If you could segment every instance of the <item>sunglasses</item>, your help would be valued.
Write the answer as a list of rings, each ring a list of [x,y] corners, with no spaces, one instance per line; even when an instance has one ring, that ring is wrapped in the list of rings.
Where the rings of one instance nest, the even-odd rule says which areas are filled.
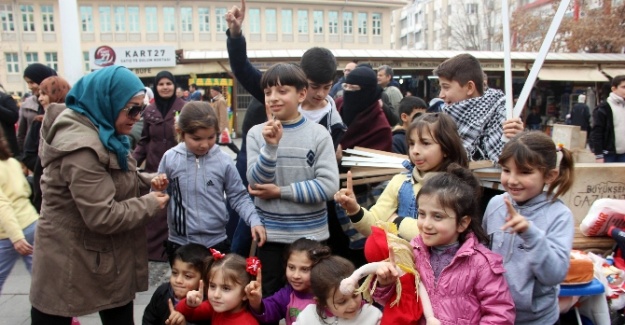
[[[122,111],[126,111],[128,117],[133,119],[137,117],[138,116],[142,116],[145,108],[147,106],[144,104],[140,105],[134,105],[129,107],[125,107]]]

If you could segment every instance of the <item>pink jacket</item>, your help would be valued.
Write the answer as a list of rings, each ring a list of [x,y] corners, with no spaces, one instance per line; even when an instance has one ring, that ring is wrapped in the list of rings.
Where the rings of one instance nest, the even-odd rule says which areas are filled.
[[[480,244],[474,234],[470,233],[448,266],[444,268],[436,282],[430,262],[430,249],[424,245],[420,235],[416,237],[411,241],[416,262],[416,267],[429,296],[436,318],[443,324],[514,324],[515,318],[515,307],[506,281],[503,274],[504,270],[501,257]]]

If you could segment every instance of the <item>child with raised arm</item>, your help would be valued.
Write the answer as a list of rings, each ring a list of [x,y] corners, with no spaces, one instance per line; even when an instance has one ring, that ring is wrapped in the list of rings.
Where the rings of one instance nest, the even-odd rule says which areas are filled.
[[[471,171],[452,163],[448,168],[446,173],[439,173],[426,180],[417,197],[419,207],[417,225],[420,231],[419,235],[411,241],[417,270],[430,299],[435,318],[443,325],[460,324],[514,324],[515,315],[514,304],[504,274],[502,259],[483,245],[488,239],[479,223],[478,200],[481,185]],[[395,284],[399,273],[394,265],[386,263],[376,271],[380,287],[373,294],[375,300],[384,304],[396,290],[391,284]]]
[[[312,267],[318,262],[317,256],[322,252],[330,252],[329,247],[325,246],[314,240],[305,238],[300,238],[290,245],[286,254],[286,273],[287,285],[271,296],[262,299],[262,283],[260,273],[256,280],[247,285],[245,290],[249,300],[250,310],[259,322],[264,323],[276,323],[282,319],[285,319],[286,325],[290,325],[294,322],[301,311],[307,306],[315,303],[313,298],[310,277]]]
[[[205,264],[206,276],[204,281],[200,280],[199,289],[187,292],[187,297],[179,302],[176,306],[176,310],[182,314],[186,320],[192,322],[210,320],[212,325],[258,325],[258,323],[248,310],[248,301],[244,289],[257,275],[260,268],[260,262],[254,257],[246,259],[236,254],[223,254],[211,248],[212,257],[207,258]],[[205,294],[204,290],[204,282],[208,287]],[[178,316],[173,323],[177,324],[179,320]],[[207,300],[203,300],[206,293]]]
[[[506,271],[505,275],[516,305],[517,317],[517,324],[555,324],[559,319],[558,297],[558,286],[564,279],[568,270],[574,233],[574,220],[570,209],[558,198],[569,190],[573,182],[573,159],[569,150],[556,146],[550,137],[539,131],[532,131],[515,136],[504,147],[498,163],[502,166],[501,183],[507,192],[491,199],[484,215],[483,225],[491,239],[492,250],[502,256]],[[557,150],[563,154],[558,167],[557,158]],[[545,193],[544,186],[549,185]]]
[[[306,325],[322,325],[326,324],[341,325],[376,325],[380,323],[382,315],[379,309],[367,303],[363,303],[361,293],[355,293],[343,294],[340,289],[340,284],[343,279],[351,276],[355,268],[353,264],[347,259],[333,255],[329,255],[330,252],[318,251],[315,258],[320,261],[312,268],[310,279],[313,293],[315,298],[316,304],[308,305],[299,315],[293,324]]]
[[[263,285],[263,296],[270,295],[283,286],[282,280],[284,273],[282,262],[283,252],[287,245],[302,237],[313,237],[320,242],[329,238],[326,203],[338,189],[339,175],[330,134],[321,126],[310,121],[298,111],[298,105],[306,98],[307,88],[307,79],[300,67],[294,64],[278,63],[269,68],[261,78],[261,86],[264,90],[266,106],[274,117],[266,123],[254,126],[247,135],[249,193],[254,196],[257,209],[263,220],[267,233],[267,244],[258,248],[257,255],[265,266],[262,271]]]
[[[360,206],[356,200],[351,183],[351,172],[348,173],[347,187],[336,193],[335,200],[346,212],[355,228],[363,235],[368,236],[371,232],[371,226],[375,225],[377,221],[391,221],[396,224],[400,236],[409,241],[416,237],[419,232],[417,225],[417,214],[418,206],[415,198],[422,186],[424,178],[430,173],[444,171],[452,162],[468,168],[468,159],[457,132],[455,123],[448,115],[437,113],[427,113],[420,116],[409,125],[406,134],[409,145],[409,152],[410,164],[405,164],[409,171],[393,177],[375,204],[369,209]]]
[[[226,199],[235,211],[252,227],[252,235],[262,247],[265,240],[265,229],[230,157],[214,144],[219,133],[217,118],[209,103],[194,101],[186,104],[178,117],[175,126],[181,143],[163,154],[158,170],[159,174],[152,181],[152,189],[159,191],[166,190],[172,198],[167,211],[169,235],[166,251],[170,261],[176,248],[187,243],[196,243],[226,251],[230,251],[230,242],[227,237],[226,226],[228,219]]]

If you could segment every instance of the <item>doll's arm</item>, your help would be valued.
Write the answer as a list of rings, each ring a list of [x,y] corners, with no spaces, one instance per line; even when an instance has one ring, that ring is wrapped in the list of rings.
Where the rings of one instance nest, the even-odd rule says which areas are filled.
[[[372,262],[374,263],[369,263],[362,266],[353,272],[351,276],[342,280],[340,284],[340,292],[346,295],[353,293],[358,287],[358,281],[362,278],[366,276],[371,274],[375,274],[377,269],[382,265],[390,263],[388,262]]]
[[[420,281],[418,286],[419,298],[421,302],[423,309],[423,314],[426,320],[426,325],[441,325],[440,321],[434,317],[434,314],[429,296],[422,282]]]

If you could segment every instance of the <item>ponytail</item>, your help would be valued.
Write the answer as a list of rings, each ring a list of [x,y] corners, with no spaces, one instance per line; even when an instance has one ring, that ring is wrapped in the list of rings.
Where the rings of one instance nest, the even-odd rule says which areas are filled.
[[[574,181],[574,163],[573,156],[571,151],[559,145],[557,150],[562,153],[562,157],[559,166],[559,173],[557,177],[548,187],[547,194],[550,195],[555,192],[552,197],[552,201],[554,201],[559,197],[565,194],[571,187]]]

